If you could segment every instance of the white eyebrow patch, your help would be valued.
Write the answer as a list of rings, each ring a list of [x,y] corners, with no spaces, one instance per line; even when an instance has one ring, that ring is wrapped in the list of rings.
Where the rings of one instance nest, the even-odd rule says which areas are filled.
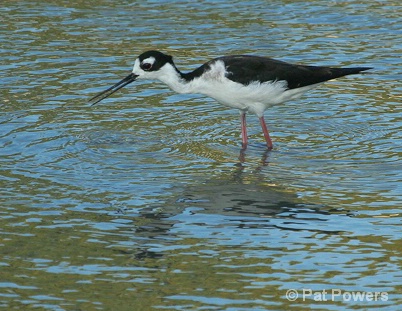
[[[143,64],[147,63],[153,65],[155,63],[156,59],[153,57],[149,57],[145,59],[142,61],[142,65]]]

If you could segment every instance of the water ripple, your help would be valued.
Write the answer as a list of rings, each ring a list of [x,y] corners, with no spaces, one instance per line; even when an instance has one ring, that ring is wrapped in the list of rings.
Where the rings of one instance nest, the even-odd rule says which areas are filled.
[[[168,2],[152,1],[127,3],[123,1],[73,2],[60,1],[38,2],[4,0],[0,8],[2,23],[0,61],[0,193],[1,261],[0,306],[7,309],[40,308],[50,310],[77,308],[85,310],[138,310],[163,309],[182,310],[343,309],[347,306],[354,309],[383,308],[399,311],[402,300],[399,290],[400,272],[401,136],[401,51],[400,5],[385,1],[308,1],[237,1]],[[257,117],[248,117],[250,146],[245,152],[240,150],[240,122],[238,112],[226,108],[203,96],[174,94],[160,83],[139,80],[93,108],[87,102],[90,97],[126,76],[138,54],[149,49],[158,49],[172,54],[180,70],[191,70],[208,59],[225,54],[258,54],[296,63],[345,66],[374,66],[368,73],[328,82],[300,99],[267,110],[266,118],[275,146],[273,151],[267,152]],[[298,289],[379,292],[387,292],[387,299],[378,301],[306,300],[288,301],[284,294],[291,288]]]

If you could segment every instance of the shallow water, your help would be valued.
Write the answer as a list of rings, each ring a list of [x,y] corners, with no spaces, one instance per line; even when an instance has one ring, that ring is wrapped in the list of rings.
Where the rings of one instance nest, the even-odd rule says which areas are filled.
[[[263,1],[141,2],[129,4],[124,1],[69,2],[56,0],[51,2],[3,1],[0,10],[2,18],[0,68],[1,260],[0,307],[9,310],[29,309],[46,310],[366,310],[399,310],[402,302],[401,285],[402,121],[400,76],[402,72],[401,5],[390,1]],[[298,100],[275,107],[265,113],[275,146],[274,150],[266,152],[257,118],[249,116],[249,147],[245,153],[240,152],[240,122],[238,113],[200,95],[176,95],[159,83],[144,81],[133,84],[93,108],[87,102],[90,97],[127,75],[137,55],[148,49],[158,49],[174,55],[178,67],[184,71],[193,69],[207,59],[226,54],[260,54],[287,61],[321,65],[372,66],[371,72],[329,82]],[[285,296],[292,288],[300,295],[293,300]]]

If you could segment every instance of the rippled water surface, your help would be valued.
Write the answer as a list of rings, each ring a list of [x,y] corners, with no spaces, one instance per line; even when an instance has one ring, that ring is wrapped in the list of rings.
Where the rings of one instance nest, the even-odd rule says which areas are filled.
[[[395,1],[203,1],[196,2],[146,1],[3,1],[1,5],[0,95],[0,235],[0,308],[7,310],[236,310],[400,310],[402,302],[401,244],[402,164],[402,86],[402,5]],[[143,81],[131,85],[92,108],[87,102],[89,98],[127,75],[137,55],[148,49],[157,49],[174,55],[178,67],[186,72],[211,58],[227,54],[260,54],[287,61],[307,64],[375,67],[368,73],[328,82],[297,100],[269,109],[265,114],[275,146],[271,152],[266,152],[257,117],[248,117],[250,144],[245,154],[240,152],[240,122],[238,113],[200,95],[177,95],[161,84]],[[355,293],[366,295],[359,299]]]

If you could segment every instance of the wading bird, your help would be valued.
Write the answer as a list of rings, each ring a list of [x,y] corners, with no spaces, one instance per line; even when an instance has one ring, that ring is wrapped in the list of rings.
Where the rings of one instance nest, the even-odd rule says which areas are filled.
[[[94,105],[120,89],[138,79],[144,79],[159,80],[178,93],[200,93],[215,99],[223,105],[240,110],[241,120],[242,148],[246,148],[248,143],[246,123],[246,112],[254,113],[259,119],[268,149],[272,149],[273,145],[263,115],[265,110],[274,105],[298,98],[307,91],[312,89],[321,83],[329,80],[352,74],[356,74],[372,68],[368,67],[338,68],[317,66],[297,65],[265,57],[246,55],[235,55],[219,57],[211,60],[191,72],[183,73],[177,69],[172,57],[158,51],[148,51],[141,54],[135,61],[132,72],[126,77],[114,85],[90,99],[90,103]]]

